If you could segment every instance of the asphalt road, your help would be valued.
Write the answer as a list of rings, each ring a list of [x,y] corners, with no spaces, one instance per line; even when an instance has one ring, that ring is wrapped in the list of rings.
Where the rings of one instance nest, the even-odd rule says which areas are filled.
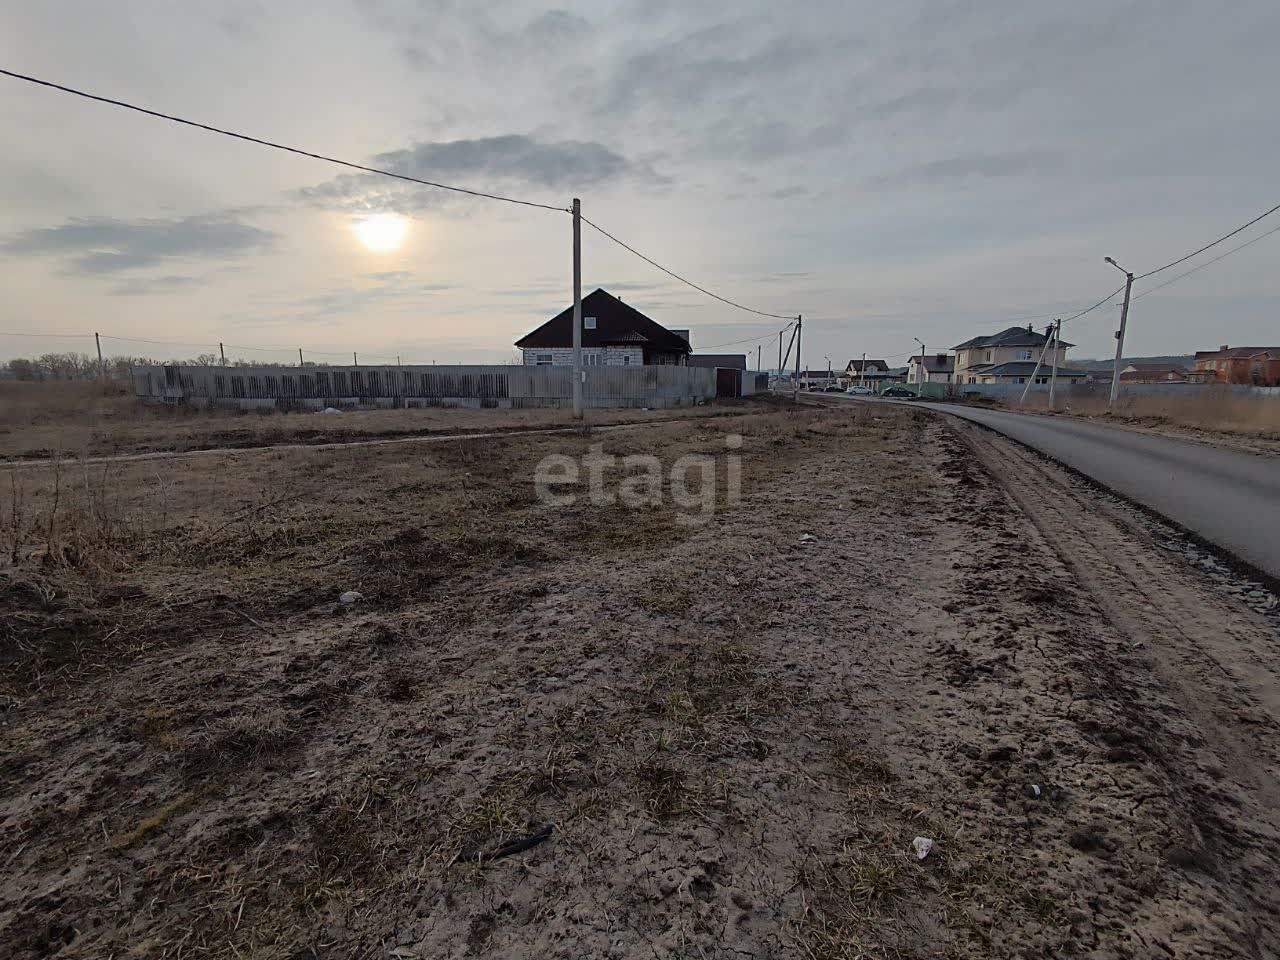
[[[1068,418],[1027,415],[944,404],[909,402],[915,405],[979,423],[1045,454],[1219,546],[1273,578],[1280,580],[1280,459],[1228,450],[1198,443],[1149,435]]]

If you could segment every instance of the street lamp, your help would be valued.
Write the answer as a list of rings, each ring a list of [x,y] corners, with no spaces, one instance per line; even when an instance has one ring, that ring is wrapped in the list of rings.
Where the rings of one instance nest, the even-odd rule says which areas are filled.
[[[832,361],[830,357],[824,354],[824,358],[828,361],[828,384],[829,386],[832,379]]]
[[[1108,256],[1103,259],[1126,275],[1126,279],[1119,328],[1115,335],[1117,342],[1108,408],[1109,413],[1113,412],[1118,394],[1119,381],[1126,329],[1127,317],[1131,296],[1131,290],[1134,279],[1134,275],[1122,267],[1112,258]]]
[[[926,350],[925,343],[918,338],[913,337],[914,341],[920,344],[921,348],[920,363],[920,369],[917,376],[917,382],[920,387],[920,394],[923,395],[923,387],[925,375],[925,354]]]

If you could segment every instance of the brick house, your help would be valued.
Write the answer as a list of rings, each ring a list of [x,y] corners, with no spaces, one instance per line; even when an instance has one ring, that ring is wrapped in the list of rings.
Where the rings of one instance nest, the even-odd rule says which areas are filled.
[[[686,365],[691,350],[687,332],[668,329],[602,289],[597,289],[582,299],[582,361],[584,366]],[[524,365],[573,366],[573,307],[569,307],[514,343],[521,350]]]
[[[1241,384],[1264,386],[1280,386],[1280,347],[1230,347],[1224,344],[1218,351],[1199,351],[1195,354],[1194,373],[1199,375],[1195,379],[1210,383]]]

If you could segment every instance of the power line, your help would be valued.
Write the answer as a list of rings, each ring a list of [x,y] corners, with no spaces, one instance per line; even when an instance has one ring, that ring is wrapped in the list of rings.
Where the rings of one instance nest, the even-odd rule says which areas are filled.
[[[467,195],[564,213],[566,208],[431,181],[343,160],[176,116],[163,113],[123,101],[91,93],[46,80],[0,68],[0,75],[56,90],[86,99],[122,108],[156,118],[267,147],[353,169]]]
[[[778,331],[774,331],[761,337],[752,338],[700,347],[701,350],[710,350],[722,347],[732,346],[747,343],[763,342],[783,333],[790,329],[795,323],[789,323]]]
[[[683,277],[658,263],[592,222],[587,217],[583,216],[582,221],[613,242],[673,278],[710,297],[735,308],[764,317],[787,320],[793,320],[794,316],[774,314],[752,308],[725,298]]]
[[[1227,239],[1240,233],[1280,209],[1280,203],[1240,227],[1180,258],[1155,269],[1147,272],[1134,279],[1142,279],[1159,273],[1169,268],[1182,263],[1213,247]]]
[[[1180,274],[1176,275],[1172,278],[1131,298],[1136,300],[1155,292],[1218,262],[1247,247],[1267,237],[1280,231],[1280,227],[1276,227],[1244,243],[1239,245],[1216,257]]]
[[[1082,317],[1104,305],[1124,289],[1123,283],[1122,285],[1091,306],[1069,317],[1064,318],[1061,322],[1065,323]]]

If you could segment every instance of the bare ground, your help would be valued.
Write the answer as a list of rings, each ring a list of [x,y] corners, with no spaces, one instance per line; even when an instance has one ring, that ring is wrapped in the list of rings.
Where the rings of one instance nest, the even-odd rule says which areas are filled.
[[[18,564],[0,577],[6,704],[0,786],[0,937],[14,956],[468,957],[1276,957],[1277,626],[1158,545],[1174,535],[1002,439],[922,412],[866,406],[656,425],[603,439],[609,452],[723,452],[726,432],[745,436],[743,498],[700,527],[680,524],[673,512],[537,504],[527,477],[545,452],[581,453],[593,437],[535,437],[412,452],[399,447],[246,455],[212,477],[193,464],[175,465],[160,491],[144,464],[118,468],[109,540],[32,519]],[[139,523],[130,507],[155,510],[163,491],[165,523]],[[487,860],[514,840],[546,835],[532,847]],[[346,588],[365,594],[347,613],[332,601]],[[916,835],[936,841],[923,862],[910,849]],[[51,478],[30,501],[50,503]]]

